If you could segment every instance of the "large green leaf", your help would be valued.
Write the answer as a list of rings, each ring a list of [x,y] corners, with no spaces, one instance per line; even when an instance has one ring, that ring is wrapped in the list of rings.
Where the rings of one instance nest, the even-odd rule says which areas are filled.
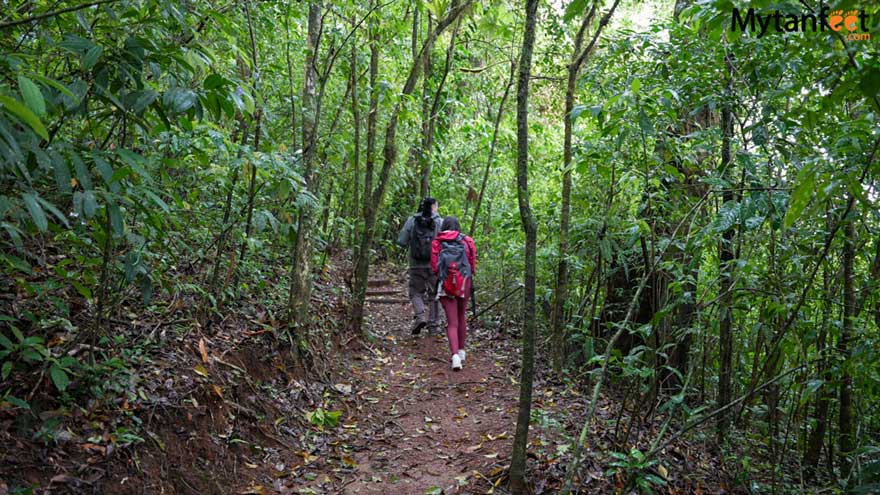
[[[103,52],[103,48],[100,46],[92,46],[84,55],[82,61],[82,65],[84,70],[88,70],[95,66]]]
[[[69,384],[70,380],[65,370],[57,366],[50,366],[49,374],[54,384],[59,391],[65,391]]]
[[[48,220],[38,200],[36,193],[24,193],[22,198],[29,213],[36,226],[41,231],[46,231],[48,227]]]
[[[48,133],[38,116],[25,106],[16,100],[9,97],[0,95],[0,102],[7,111],[14,115],[29,126],[36,133],[45,140],[49,139]]]
[[[20,91],[22,95],[23,100],[29,109],[38,116],[43,116],[46,112],[46,105],[42,94],[38,86],[33,81],[22,75],[21,74],[18,78]]]
[[[799,174],[796,180],[796,184],[789,200],[788,207],[784,219],[784,224],[786,228],[790,228],[798,219],[810,202],[813,196],[813,192],[816,188],[816,178],[815,173],[811,167],[804,167]]]

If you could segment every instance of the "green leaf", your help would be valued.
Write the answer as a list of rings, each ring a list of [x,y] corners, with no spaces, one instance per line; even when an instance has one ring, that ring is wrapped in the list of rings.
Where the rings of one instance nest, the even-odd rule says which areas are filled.
[[[70,380],[66,372],[61,368],[57,366],[51,366],[49,372],[50,376],[54,384],[59,391],[65,391],[69,384]]]
[[[443,490],[441,487],[433,486],[434,487],[430,487],[426,490],[425,495],[441,495],[443,494]]]
[[[203,85],[205,90],[212,90],[232,83],[229,80],[217,74],[210,74],[205,80]]]
[[[59,82],[44,76],[36,74],[32,74],[31,78],[32,77],[44,85],[49,86],[57,90],[74,101],[78,104],[80,100],[71,90],[61,83]]]
[[[642,86],[640,79],[636,78],[631,83],[631,89],[634,94],[638,94]]]
[[[586,0],[572,0],[566,7],[564,14],[564,20],[567,22],[582,14],[586,6]]]
[[[80,295],[87,299],[92,299],[92,294],[91,290],[75,280],[70,281],[74,287]]]
[[[71,176],[69,166],[60,154],[55,153],[53,157],[53,169],[57,187],[62,193],[71,193]]]
[[[13,365],[12,361],[7,361],[3,364],[2,369],[2,371],[0,371],[0,378],[5,379],[10,375],[12,371]]]
[[[162,99],[163,106],[164,106],[173,113],[183,113],[190,109],[197,102],[197,96],[194,91],[184,88],[177,87],[169,90],[164,93]]]
[[[866,69],[859,82],[860,88],[865,95],[870,98],[877,96],[880,91],[880,69],[872,67],[867,69]]]
[[[97,212],[98,206],[95,194],[92,190],[88,190],[83,193],[83,212],[87,219],[93,218]]]
[[[22,75],[19,75],[18,80],[20,90],[23,100],[29,109],[39,116],[46,114],[46,105],[41,91],[39,88],[33,81]]]
[[[4,400],[17,407],[24,409],[30,410],[30,405],[23,400],[10,395],[4,398]]]
[[[6,96],[0,96],[0,102],[8,111],[30,127],[41,137],[45,140],[49,141],[49,136],[47,131],[40,119],[29,109],[16,100]]]
[[[809,381],[806,388],[806,392],[809,394],[813,394],[824,384],[824,380],[820,379],[814,379]]]
[[[122,213],[118,205],[114,204],[108,205],[109,209],[111,224],[114,234],[118,236],[122,236],[124,232],[124,225]]]
[[[104,181],[107,186],[112,188],[114,184],[113,177],[114,172],[111,166],[98,154],[93,154],[92,157],[94,162],[97,169]],[[116,190],[112,192],[118,192],[118,184],[116,184]]]
[[[571,115],[571,121],[575,120],[588,108],[587,105],[576,105],[576,106],[572,108]]]
[[[92,47],[87,51],[83,57],[82,61],[82,65],[84,70],[88,70],[92,68],[98,61],[103,51],[102,47],[97,45]]]
[[[126,149],[119,149],[117,152],[121,159],[142,177],[149,182],[153,182],[151,176],[143,166],[144,158],[138,154]]]
[[[740,216],[741,204],[736,201],[728,201],[721,206],[715,221],[715,226],[714,230],[718,233],[722,233],[737,225]]]
[[[66,218],[63,213],[56,208],[53,204],[47,201],[42,198],[38,197],[38,200],[42,206],[44,208],[54,215],[62,224],[69,228],[70,226]]]
[[[795,188],[790,198],[784,220],[784,226],[789,229],[797,220],[811,201],[813,192],[816,188],[815,179],[815,172],[809,167],[804,167],[797,176]]]
[[[171,211],[169,207],[157,194],[150,190],[144,190],[145,194],[157,204],[163,211],[167,212]]]
[[[34,222],[38,229],[43,232],[47,230],[48,226],[48,220],[38,200],[36,193],[24,193],[22,196],[26,207]]]

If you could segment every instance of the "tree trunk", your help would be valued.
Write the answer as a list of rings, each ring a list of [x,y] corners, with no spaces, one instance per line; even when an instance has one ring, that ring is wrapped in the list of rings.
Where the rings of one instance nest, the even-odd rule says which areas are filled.
[[[246,208],[246,220],[244,238],[240,250],[239,261],[243,261],[245,255],[247,251],[248,241],[252,227],[253,212],[256,187],[256,174],[257,170],[256,163],[252,161],[248,189],[248,200]],[[255,75],[253,83],[255,96],[259,93],[260,73],[258,62],[258,53],[249,1],[245,1],[244,5],[246,14],[251,47],[251,53],[253,69]],[[254,145],[253,152],[256,153],[259,148],[263,111],[262,107],[257,110],[255,121]]]
[[[852,376],[847,366],[851,354],[849,344],[853,331],[853,320],[855,316],[855,296],[853,284],[853,268],[855,253],[855,235],[854,220],[843,217],[844,227],[843,277],[843,320],[837,347],[842,371],[839,393],[839,445],[840,475],[844,480],[848,480],[851,464],[848,456],[853,452],[855,446],[853,434],[852,399]]]
[[[420,156],[420,174],[421,178],[420,185],[420,198],[427,197],[430,193],[430,178],[432,166],[431,158],[433,146],[436,121],[439,108],[439,104],[446,81],[451,68],[457,36],[460,24],[460,20],[455,25],[451,34],[450,41],[446,53],[445,63],[442,75],[434,94],[423,130],[424,131]]]
[[[229,225],[235,188],[239,177],[240,167],[236,166],[232,174],[230,185],[225,198],[224,211],[222,222],[220,226],[220,232],[216,243],[217,247],[211,279],[208,292],[211,296],[215,305],[219,295],[218,291],[220,264],[225,250],[228,233],[232,226]],[[243,116],[240,119],[240,139],[239,148],[237,152],[236,158],[240,158],[243,153],[243,149],[247,142],[248,134],[248,126]]]
[[[354,131],[353,154],[352,160],[353,170],[353,201],[350,213],[350,218],[353,225],[356,225],[360,200],[360,127],[360,111],[358,97],[358,84],[357,43],[356,39],[352,44],[350,68],[351,74],[351,94],[352,116]],[[352,16],[351,22],[354,28],[356,20]],[[356,228],[352,228],[352,234],[356,233]],[[354,245],[354,237],[352,237],[351,244]]]
[[[314,164],[317,148],[317,128],[320,108],[317,92],[317,57],[322,26],[321,0],[310,2],[308,18],[308,33],[302,103],[303,174],[307,191],[313,189]],[[290,279],[290,288],[288,304],[288,320],[291,327],[295,329],[303,328],[308,322],[311,285],[310,256],[310,233],[312,216],[312,209],[305,204],[299,209],[297,233],[294,243]]]
[[[523,324],[522,365],[520,384],[519,409],[510,470],[510,490],[514,495],[526,494],[528,490],[525,477],[526,461],[526,451],[530,417],[534,368],[535,314],[536,256],[536,222],[531,210],[528,186],[528,163],[529,159],[528,126],[528,110],[529,90],[532,56],[535,37],[538,0],[526,0],[526,16],[517,87],[517,186],[519,209],[525,237],[525,255],[524,294],[522,320]]]
[[[564,127],[564,135],[562,189],[562,200],[560,216],[559,246],[557,276],[553,309],[551,313],[550,329],[553,342],[553,365],[556,373],[561,374],[563,363],[565,356],[563,328],[565,323],[564,308],[568,290],[568,237],[570,221],[570,213],[572,176],[571,172],[572,162],[572,118],[571,114],[574,106],[574,95],[578,77],[584,58],[581,53],[584,36],[595,13],[597,2],[593,2],[590,12],[584,16],[575,39],[574,47],[569,65],[563,115]]]
[[[295,0],[288,0],[285,17],[285,54],[288,76],[288,81],[290,89],[289,95],[291,108],[290,123],[290,133],[292,141],[291,152],[295,152],[297,148],[296,133],[296,111],[294,82],[292,61],[290,51],[291,38],[290,31],[290,9],[291,3]]]
[[[421,114],[422,118],[421,127],[421,139],[411,147],[410,160],[411,169],[415,172],[416,187],[414,188],[416,196],[414,203],[428,195],[423,186],[421,170],[423,161],[427,152],[425,145],[430,118],[430,82],[433,69],[433,58],[434,40],[429,35],[428,39],[430,43],[427,47],[427,53],[424,58],[421,103]],[[427,16],[427,32],[430,33],[432,28],[433,20],[429,13]],[[417,55],[414,45],[413,54],[415,58]]]
[[[732,326],[732,297],[730,291],[733,281],[732,275],[734,254],[733,237],[735,231],[730,227],[722,235],[722,239],[719,246],[719,262],[720,282],[719,287],[721,315],[719,327],[720,341],[720,364],[718,402],[718,406],[724,406],[732,400],[732,364],[733,349]],[[726,55],[725,60],[728,72],[728,79],[725,92],[725,101],[722,106],[721,115],[722,122],[721,171],[722,177],[728,176],[732,162],[731,157],[731,140],[733,132],[733,121],[730,103],[732,83],[732,79],[730,55]],[[729,423],[729,415],[725,412],[718,415],[717,424],[718,443],[723,443],[726,437]],[[734,200],[734,192],[729,188],[722,194],[723,204]]]
[[[831,389],[831,378],[829,363],[827,357],[827,342],[828,328],[831,316],[832,306],[828,300],[824,300],[823,323],[817,338],[817,355],[819,356],[818,373],[824,382],[820,387],[815,404],[815,421],[816,425],[810,432],[805,449],[803,460],[804,468],[807,479],[814,479],[820,458],[821,450],[826,433],[828,424],[827,420],[830,402],[832,398]],[[823,267],[824,294],[830,299],[831,288],[829,268],[826,263]],[[826,214],[826,218],[830,218],[830,214]]]
[[[469,231],[472,237],[476,231],[476,226],[488,180],[494,158],[501,120],[503,115],[504,107],[515,78],[516,72],[516,65],[515,61],[511,61],[510,71],[508,80],[494,120],[494,129],[480,190],[475,206],[475,209]]]
[[[358,222],[358,238],[355,243],[355,253],[352,292],[352,303],[349,316],[349,326],[360,332],[363,317],[364,303],[367,287],[370,247],[369,243],[364,251],[362,247],[367,233],[366,220],[372,215],[371,206],[372,181],[375,167],[375,151],[378,111],[378,64],[379,54],[377,21],[371,16],[369,23],[370,57],[369,74],[370,96],[367,120],[367,143],[363,195],[363,204],[361,208],[361,216]],[[377,0],[371,0],[370,7],[375,8]]]

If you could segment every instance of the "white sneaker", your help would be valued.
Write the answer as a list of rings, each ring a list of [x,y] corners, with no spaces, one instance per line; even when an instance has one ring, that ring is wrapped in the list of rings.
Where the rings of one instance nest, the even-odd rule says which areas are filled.
[[[464,349],[460,349],[458,352],[458,355],[462,363],[465,362],[466,358],[466,353]]]
[[[454,354],[452,357],[451,362],[451,366],[452,370],[457,371],[462,369],[462,361],[459,355],[460,354]]]

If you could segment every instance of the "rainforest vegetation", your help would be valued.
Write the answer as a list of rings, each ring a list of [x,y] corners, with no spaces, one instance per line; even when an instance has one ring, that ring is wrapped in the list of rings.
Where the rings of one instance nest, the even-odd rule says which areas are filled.
[[[880,485],[880,4],[871,1],[719,0],[0,0],[0,493],[242,493],[821,493],[878,493]],[[430,373],[447,365],[414,352],[422,346],[408,334],[408,306],[371,298],[406,272],[406,253],[395,244],[398,230],[426,195],[438,198],[441,215],[456,215],[478,248],[476,346],[464,375]],[[474,448],[475,438],[441,460],[456,471],[406,483],[353,454],[379,448],[373,436],[411,430],[382,395],[388,379],[394,396],[437,391],[486,382],[452,398],[456,418],[496,428]],[[428,366],[421,380],[386,372],[358,381],[363,359],[381,366]],[[820,29],[766,28],[773,14],[816,18]],[[437,431],[435,413],[413,409],[421,433]],[[510,414],[485,416],[489,402]],[[176,448],[186,468],[168,463]],[[480,388],[498,395],[483,402]]]

